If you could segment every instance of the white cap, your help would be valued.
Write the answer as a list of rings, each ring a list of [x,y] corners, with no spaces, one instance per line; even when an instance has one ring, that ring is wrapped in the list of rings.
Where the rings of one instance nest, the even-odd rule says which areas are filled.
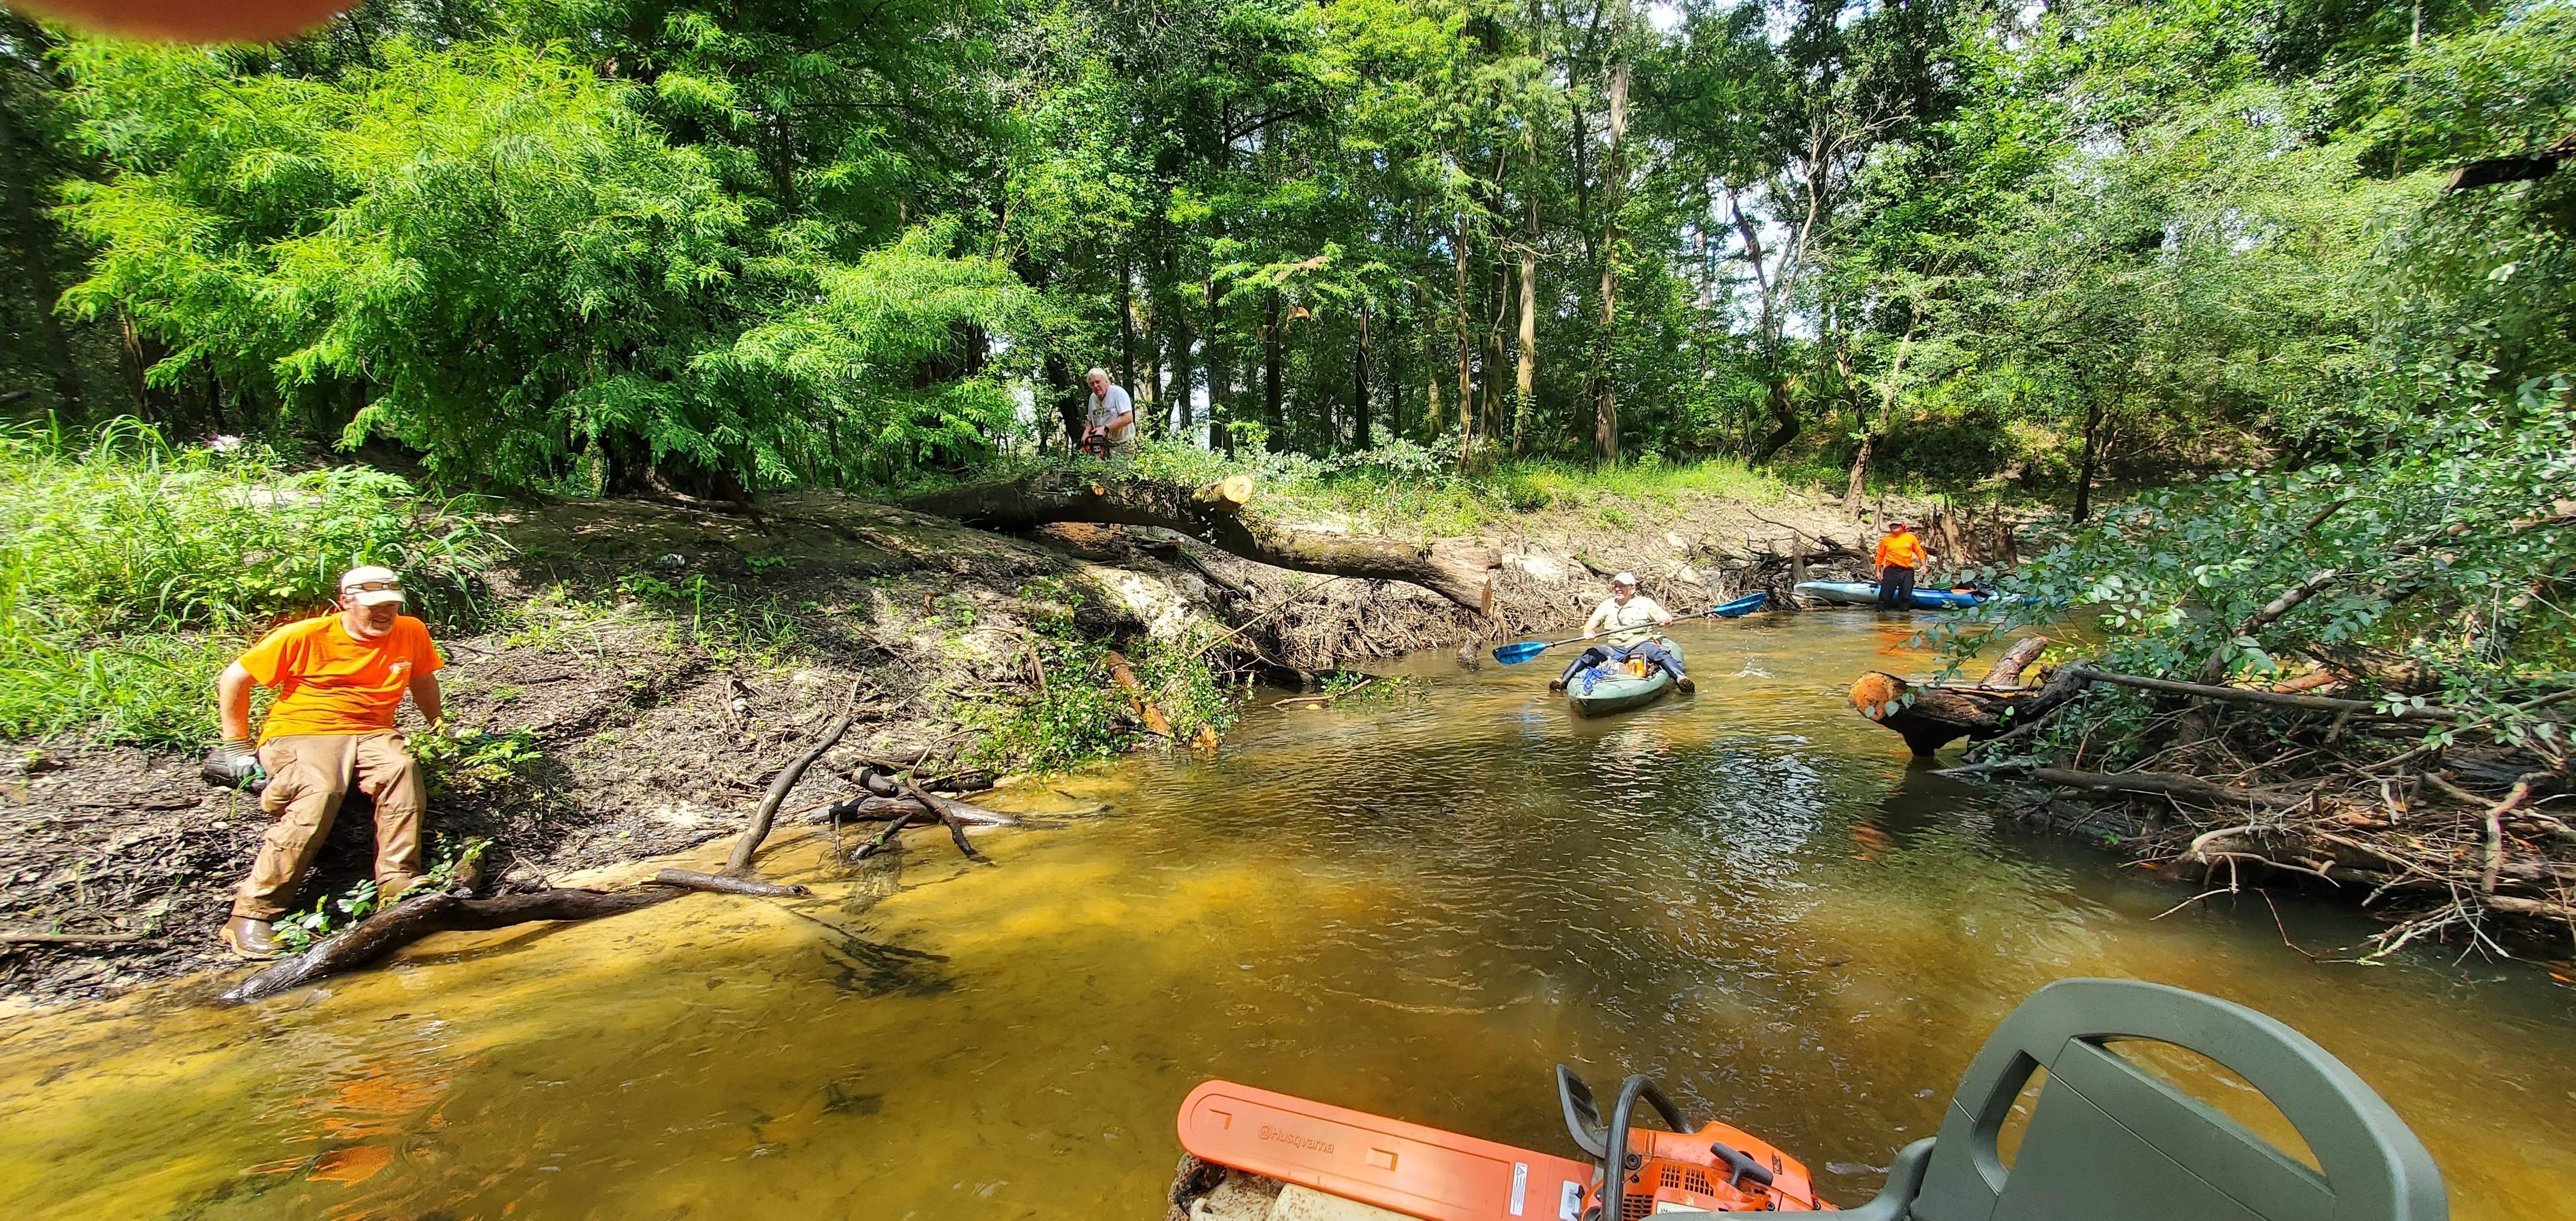
[[[1613,585],[1625,585],[1634,586],[1638,584],[1638,580],[1634,573],[1629,571],[1621,571],[1612,578]]]
[[[358,605],[371,606],[390,602],[399,604],[405,602],[405,595],[400,588],[373,590],[353,590],[354,586],[370,583],[385,582],[399,583],[399,577],[393,570],[380,566],[368,565],[351,569],[343,573],[339,581],[339,589],[345,593],[353,593]]]

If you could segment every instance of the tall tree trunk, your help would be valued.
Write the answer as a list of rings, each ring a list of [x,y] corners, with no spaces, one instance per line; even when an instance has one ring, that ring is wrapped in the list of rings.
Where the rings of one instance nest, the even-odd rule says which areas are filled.
[[[1356,450],[1365,451],[1373,448],[1370,394],[1370,331],[1371,313],[1369,300],[1364,295],[1359,303],[1358,320],[1358,340],[1355,363],[1353,426],[1353,442]]]
[[[1121,351],[1118,383],[1130,391],[1132,399],[1135,388],[1135,334],[1131,274],[1131,260],[1128,252],[1123,246],[1119,252],[1117,273],[1119,278],[1118,301]]]
[[[1234,441],[1227,427],[1235,401],[1233,393],[1232,354],[1222,344],[1223,322],[1218,309],[1219,296],[1213,278],[1205,283],[1206,312],[1204,318],[1207,339],[1202,354],[1209,394],[1209,446],[1232,456],[1234,452]]]
[[[0,105],[0,168],[8,177],[9,205],[23,255],[27,288],[34,299],[37,328],[49,361],[56,393],[66,407],[81,403],[78,373],[53,307],[58,294],[48,250],[50,228],[41,222],[27,176],[36,171],[33,163],[18,154],[7,108]]]
[[[1389,388],[1389,427],[1392,435],[1401,438],[1407,435],[1404,402],[1406,387],[1405,343],[1399,337],[1392,346],[1389,358],[1390,365],[1385,380]],[[1405,318],[1407,313],[1399,306],[1398,320]]]
[[[1616,390],[1611,367],[1616,338],[1616,309],[1619,285],[1617,245],[1619,232],[1617,219],[1624,180],[1624,144],[1630,71],[1625,45],[1631,0],[1617,0],[1610,33],[1614,49],[1608,78],[1609,142],[1604,178],[1604,210],[1601,295],[1601,350],[1596,362],[1594,448],[1600,462],[1616,464],[1621,458]]]
[[[1846,383],[1855,387],[1853,402],[1859,418],[1860,445],[1851,470],[1844,505],[1845,514],[1856,518],[1864,499],[1866,476],[1873,449],[1876,431],[1857,391],[1846,340],[1837,338],[1836,361]],[[1910,317],[1908,330],[1902,338],[1889,370],[1880,387],[1880,399],[1876,416],[1879,428],[1886,427],[1896,401],[1902,368],[1910,352],[1911,339],[1919,327],[1921,318],[1918,306]]]
[[[1046,391],[1055,399],[1057,416],[1064,428],[1069,453],[1074,440],[1081,435],[1087,399],[1079,378],[1075,376],[1065,356],[1058,353],[1047,356],[1043,364]]]
[[[1515,456],[1524,452],[1527,423],[1535,408],[1536,342],[1536,256],[1534,246],[1524,245],[1519,262],[1519,314],[1512,449]],[[1535,202],[1531,206],[1534,239]]]
[[[1473,401],[1468,322],[1468,292],[1467,257],[1464,216],[1453,237],[1455,332],[1455,355],[1457,368],[1460,439],[1459,469],[1466,470],[1473,439]]]
[[[2080,523],[2088,520],[2091,506],[2091,494],[2097,472],[2106,412],[2101,398],[2097,394],[2088,396],[2087,414],[2082,437],[2082,449],[2076,497],[2072,515],[2074,521]]]
[[[1265,292],[1266,322],[1263,329],[1264,346],[1263,363],[1264,420],[1270,432],[1269,449],[1274,453],[1286,449],[1282,377],[1283,351],[1281,297],[1275,289]]]
[[[1176,312],[1167,329],[1169,349],[1169,388],[1165,393],[1171,400],[1177,423],[1175,436],[1186,442],[1194,442],[1195,376],[1193,351],[1194,336],[1187,319]]]

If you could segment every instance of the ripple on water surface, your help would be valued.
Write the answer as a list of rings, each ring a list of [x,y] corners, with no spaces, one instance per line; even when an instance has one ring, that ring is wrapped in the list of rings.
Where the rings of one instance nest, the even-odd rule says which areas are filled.
[[[1563,1153],[1548,1067],[1564,1060],[1602,1084],[1631,1069],[1655,1072],[1685,1107],[1765,1134],[1819,1168],[1832,1199],[1865,1199],[1894,1146],[1929,1132],[1974,1047],[2010,1007],[2047,980],[2083,973],[2151,978],[2242,1000],[2297,1025],[2360,1070],[2427,1139],[2463,1218],[2576,1216],[2576,1089],[2567,998],[2536,971],[2422,961],[2371,970],[2300,955],[2354,943],[2369,927],[2291,896],[2159,913],[2186,897],[2077,844],[1997,827],[1981,791],[1908,769],[1894,737],[1847,714],[1840,691],[1859,668],[1925,669],[1901,621],[1814,613],[1689,626],[1683,636],[1702,694],[1598,722],[1577,722],[1541,690],[1550,663],[1467,672],[1425,661],[1419,701],[1252,715],[1216,761],[1149,760],[1009,791],[1028,810],[1103,811],[979,840],[998,867],[965,866],[933,835],[893,867],[833,872],[818,837],[780,843],[763,866],[811,882],[817,896],[792,903],[700,896],[612,920],[429,942],[397,966],[245,1010],[207,1010],[184,988],[0,1024],[0,1188],[25,1216],[250,1218],[768,1216],[1129,1218],[1155,1215],[1177,1151],[1172,1115],[1191,1085],[1218,1075]]]

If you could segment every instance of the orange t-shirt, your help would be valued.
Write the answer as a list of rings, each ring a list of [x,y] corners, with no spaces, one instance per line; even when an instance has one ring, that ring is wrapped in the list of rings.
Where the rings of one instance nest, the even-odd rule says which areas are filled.
[[[348,635],[337,612],[283,626],[269,633],[237,661],[254,680],[279,692],[266,717],[261,740],[290,735],[360,735],[390,730],[403,697],[415,676],[437,672],[444,664],[420,619],[397,615],[392,631],[378,640],[361,642]]]
[[[1925,554],[1919,538],[1911,531],[1884,536],[1876,548],[1875,563],[1882,567],[1920,568]]]

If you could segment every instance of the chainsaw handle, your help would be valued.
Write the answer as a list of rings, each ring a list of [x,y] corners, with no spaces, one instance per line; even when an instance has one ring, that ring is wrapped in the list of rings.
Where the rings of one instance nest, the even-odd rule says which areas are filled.
[[[1601,1166],[1604,1179],[1602,1217],[1608,1221],[1618,1221],[1623,1216],[1625,1176],[1627,1172],[1628,1140],[1635,1105],[1641,1096],[1661,1115],[1673,1131],[1687,1133],[1697,1129],[1681,1116],[1678,1109],[1651,1079],[1641,1073],[1625,1078],[1613,1109]],[[1615,1160],[1606,1150],[1616,1150]]]
[[[1766,1187],[1773,1185],[1774,1177],[1773,1171],[1748,1155],[1722,1142],[1716,1142],[1711,1145],[1711,1152],[1725,1162],[1733,1172],[1729,1179],[1729,1186],[1740,1186],[1742,1179],[1749,1178]]]

